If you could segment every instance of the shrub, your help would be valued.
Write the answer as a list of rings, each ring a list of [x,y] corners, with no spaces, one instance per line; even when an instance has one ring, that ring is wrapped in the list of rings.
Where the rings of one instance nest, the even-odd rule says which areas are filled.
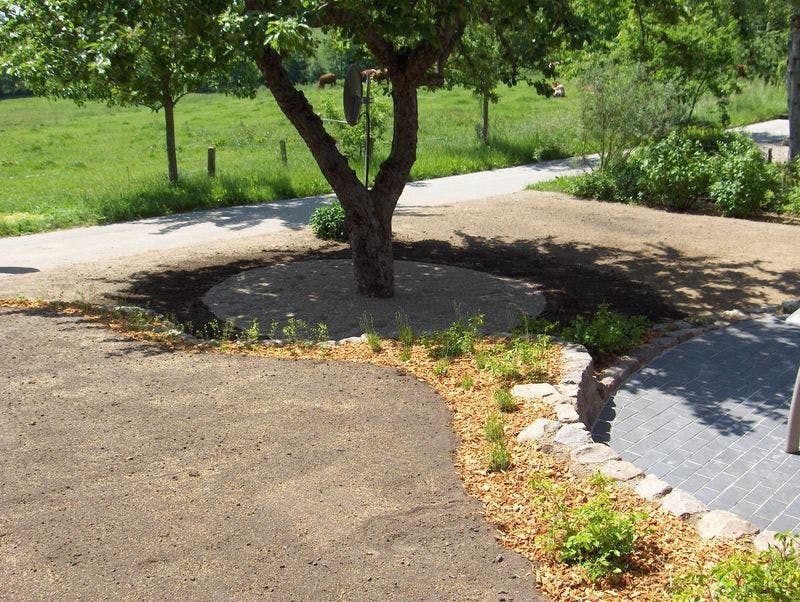
[[[682,111],[671,85],[654,82],[643,65],[626,63],[621,64],[601,63],[588,66],[584,80],[585,93],[582,108],[581,119],[588,146],[599,152],[601,170],[623,162],[630,150],[651,138],[666,134],[682,117]]]
[[[319,238],[327,240],[335,240],[341,242],[347,242],[348,236],[345,225],[345,213],[341,203],[337,200],[333,200],[330,204],[324,205],[317,208],[311,215],[310,222],[314,234]]]
[[[492,412],[487,416],[484,428],[484,434],[487,441],[494,443],[502,441],[504,435],[503,424],[498,413]]]
[[[547,374],[547,353],[552,339],[547,335],[538,335],[534,340],[515,338],[508,344],[495,347],[485,360],[484,365],[503,382],[508,383],[521,380],[530,380],[536,382],[543,381]]]
[[[494,395],[493,395],[496,407],[499,411],[508,413],[516,411],[517,407],[516,401],[508,389],[501,388],[494,391]]]
[[[627,559],[634,549],[638,537],[636,523],[645,517],[641,514],[615,511],[611,506],[608,493],[603,489],[596,497],[587,503],[574,509],[558,512],[554,518],[550,534],[551,545],[558,553],[559,561],[572,565],[581,565],[587,572],[589,577],[593,580],[611,573],[620,573],[628,567]]]
[[[579,316],[561,331],[561,336],[567,340],[584,345],[591,354],[596,356],[610,353],[619,355],[640,344],[644,339],[650,325],[649,320],[643,316],[627,316],[612,310],[608,304],[601,304],[597,309],[592,319],[588,321],[583,316]]]
[[[787,602],[800,600],[800,556],[798,556],[797,540],[787,533],[777,535],[779,546],[770,548],[757,554],[753,552],[736,554],[702,572],[691,574],[675,580],[672,589],[673,598],[680,600],[740,600],[774,602]]]
[[[700,142],[681,135],[673,131],[664,139],[635,151],[629,161],[638,166],[641,176],[637,186],[641,196],[648,205],[653,204],[676,209],[688,209],[700,198],[706,195],[711,175],[711,166]]]
[[[434,358],[454,358],[472,353],[479,336],[479,329],[484,323],[484,317],[480,312],[468,318],[460,314],[460,311],[456,308],[457,319],[446,330],[433,332],[422,339],[422,343],[429,348],[429,357]]]
[[[511,458],[510,453],[506,445],[502,440],[491,445],[487,464],[487,470],[490,472],[501,472],[507,470],[511,463]]]
[[[738,135],[735,139],[722,143],[713,163],[713,181],[709,188],[709,194],[724,215],[739,217],[747,217],[759,209],[766,202],[769,191],[775,191],[778,187],[778,173],[776,168],[766,163],[758,147],[750,139]]]

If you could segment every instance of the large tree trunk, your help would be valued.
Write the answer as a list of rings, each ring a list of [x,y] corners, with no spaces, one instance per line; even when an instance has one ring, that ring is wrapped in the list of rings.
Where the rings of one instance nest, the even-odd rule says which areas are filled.
[[[166,144],[169,182],[175,185],[178,181],[178,172],[176,150],[174,112],[174,101],[171,95],[169,87],[169,81],[163,83],[163,106],[165,118],[166,140]]]
[[[385,298],[394,295],[394,274],[392,252],[392,215],[416,157],[418,112],[415,82],[399,77],[393,80],[394,131],[391,150],[388,158],[381,164],[372,189],[368,189],[362,184],[344,156],[336,148],[336,142],[325,130],[323,124],[302,92],[294,88],[282,66],[280,56],[267,48],[257,61],[267,84],[280,108],[301,135],[344,208],[357,286],[360,295]]]
[[[795,11],[790,20],[787,78],[789,131],[789,157],[790,161],[800,156],[800,15],[797,11],[797,2],[793,2]]]

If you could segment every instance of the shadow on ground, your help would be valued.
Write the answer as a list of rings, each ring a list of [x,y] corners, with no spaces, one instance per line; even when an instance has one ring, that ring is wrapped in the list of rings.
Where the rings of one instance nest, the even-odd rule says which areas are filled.
[[[555,243],[550,237],[533,241],[478,237],[456,232],[460,239],[457,243],[439,240],[394,241],[395,259],[457,266],[535,283],[542,288],[547,300],[544,317],[566,324],[579,314],[590,314],[603,302],[626,314],[642,314],[655,321],[677,319],[688,313],[701,313],[763,303],[776,293],[786,298],[800,297],[800,280],[796,272],[781,272],[769,269],[760,261],[741,263],[723,262],[706,255],[690,255],[664,243],[654,243],[638,252],[597,245]],[[266,251],[260,255],[211,265],[193,265],[152,273],[135,274],[128,288],[116,298],[144,305],[197,324],[214,318],[200,300],[209,288],[239,272],[283,262],[350,257],[350,251],[341,244],[326,249],[306,251]]]

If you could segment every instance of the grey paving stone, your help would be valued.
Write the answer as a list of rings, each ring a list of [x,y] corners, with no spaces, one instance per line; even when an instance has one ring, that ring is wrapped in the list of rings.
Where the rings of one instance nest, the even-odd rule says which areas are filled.
[[[713,506],[723,509],[730,509],[743,500],[744,498],[749,492],[740,488],[734,487],[727,488],[716,498],[712,502]]]
[[[800,519],[785,514],[778,517],[767,526],[768,529],[780,532],[790,531],[795,534],[800,534]]]

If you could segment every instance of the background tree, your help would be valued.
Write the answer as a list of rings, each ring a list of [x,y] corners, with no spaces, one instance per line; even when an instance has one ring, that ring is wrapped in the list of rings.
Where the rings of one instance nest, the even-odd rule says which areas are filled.
[[[178,182],[178,173],[174,119],[174,106],[184,95],[214,80],[222,81],[230,75],[238,58],[227,41],[228,33],[221,27],[220,14],[229,4],[223,1],[179,0],[168,2],[153,0],[128,0],[117,2],[98,0],[0,0],[0,10],[10,18],[0,33],[0,54],[3,67],[13,76],[19,77],[31,91],[38,95],[77,101],[98,100],[113,104],[146,106],[155,111],[164,110],[168,175],[171,182]],[[253,81],[238,81],[237,92],[252,93]]]
[[[365,0],[273,2],[246,0],[240,24],[246,33],[246,42],[280,108],[301,135],[344,208],[358,291],[365,296],[388,297],[394,295],[394,274],[392,250],[392,215],[416,157],[418,122],[417,89],[421,86],[442,85],[446,63],[459,45],[466,29],[479,23],[485,24],[497,39],[512,72],[522,64],[541,71],[547,68],[547,49],[557,46],[561,40],[548,34],[536,43],[537,56],[519,55],[515,44],[504,47],[503,43],[532,22],[540,24],[543,31],[574,31],[568,0],[529,1],[515,0],[487,0],[465,3],[460,0],[434,0],[418,3],[398,3],[391,0]],[[378,64],[388,69],[394,118],[391,148],[388,156],[379,168],[372,188],[366,188],[351,168],[306,97],[292,83],[284,64],[293,52],[313,53],[312,29],[316,27],[366,48]]]

